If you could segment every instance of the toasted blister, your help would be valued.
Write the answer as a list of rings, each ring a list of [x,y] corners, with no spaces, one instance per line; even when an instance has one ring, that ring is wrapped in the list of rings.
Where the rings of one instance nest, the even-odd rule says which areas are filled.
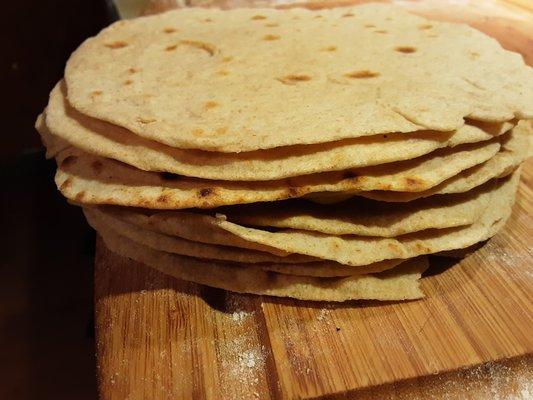
[[[148,215],[133,211],[126,208],[106,208],[105,212],[141,227],[168,234],[211,243],[230,245],[238,247],[263,246],[261,250],[275,254],[280,252],[302,254],[353,266],[366,265],[389,259],[402,259],[467,247],[493,236],[505,223],[510,213],[519,179],[519,171],[508,178],[502,179],[491,192],[490,205],[475,223],[461,227],[442,229],[431,229],[391,238],[356,236],[338,236],[309,231],[295,230],[290,229],[274,232],[242,226],[228,221],[221,214],[214,217],[183,211],[159,212]]]
[[[310,10],[241,9],[229,10],[186,8],[144,18],[117,22],[83,43],[67,62],[65,73],[69,102],[81,113],[125,127],[137,135],[178,148],[190,148],[224,152],[239,152],[299,144],[321,143],[381,133],[417,131],[423,129],[450,131],[463,125],[465,117],[488,121],[501,121],[533,117],[533,73],[519,55],[505,50],[493,39],[467,26],[426,20],[390,5],[370,4],[346,9]],[[254,20],[255,15],[262,15],[265,20]],[[388,34],[380,34],[375,30],[386,30]],[[419,29],[429,23],[431,29]]]
[[[421,298],[423,294],[419,286],[419,280],[423,271],[429,266],[425,257],[409,260],[390,270],[375,274],[356,275],[347,277],[313,277],[282,274],[265,270],[253,264],[242,266],[237,264],[208,261],[155,250],[147,246],[142,245],[114,232],[106,232],[102,237],[107,247],[113,252],[156,269],[164,273],[180,279],[235,292],[294,298],[303,300],[322,301],[334,301],[338,302],[359,299],[386,300],[405,300]]]
[[[142,138],[123,128],[84,115],[78,112],[69,105],[64,93],[65,87],[61,82],[53,89],[43,120],[37,123],[37,128],[65,141],[88,153],[121,161],[142,170],[151,171],[162,171],[191,177],[237,181],[264,181],[328,171],[337,171],[416,158],[440,148],[456,146],[462,144],[486,141],[506,132],[514,126],[514,122],[486,123],[472,121],[451,132],[420,131],[411,133],[394,133],[387,135],[376,135],[313,145],[296,145],[265,150],[242,153],[219,153],[175,148]]]

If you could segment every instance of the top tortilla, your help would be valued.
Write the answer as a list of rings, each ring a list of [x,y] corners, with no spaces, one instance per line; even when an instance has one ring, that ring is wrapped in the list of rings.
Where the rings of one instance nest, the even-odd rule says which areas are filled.
[[[137,135],[175,147],[224,152],[238,152],[300,144],[321,143],[382,133],[424,130],[451,131],[463,126],[465,118],[494,122],[533,117],[533,70],[526,66],[519,55],[505,50],[493,39],[467,26],[430,21],[388,5],[373,4],[356,7],[314,11],[305,10],[241,9],[226,11],[211,9],[185,9],[116,23],[83,43],[68,61],[65,74],[69,101],[74,108],[87,115],[125,127]]]

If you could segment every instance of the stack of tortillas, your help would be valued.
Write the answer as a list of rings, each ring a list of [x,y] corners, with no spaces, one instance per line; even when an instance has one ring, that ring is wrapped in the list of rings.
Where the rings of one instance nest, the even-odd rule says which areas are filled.
[[[64,79],[53,89],[48,106],[36,123],[50,156],[57,160],[56,186],[70,201],[83,206],[88,220],[112,251],[182,279],[239,292],[317,300],[380,299],[385,301],[422,297],[418,281],[427,264],[426,255],[467,248],[496,234],[509,218],[519,178],[519,166],[526,157],[533,114],[533,72],[517,54],[502,49],[496,41],[467,26],[429,21],[384,4],[314,11],[259,9],[185,9],[116,23],[84,42],[67,63]]]

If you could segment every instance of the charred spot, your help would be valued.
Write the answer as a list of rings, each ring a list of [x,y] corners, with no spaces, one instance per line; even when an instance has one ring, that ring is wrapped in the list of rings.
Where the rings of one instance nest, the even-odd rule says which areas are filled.
[[[70,178],[68,178],[61,184],[60,189],[61,190],[65,190],[69,187],[70,187],[72,183],[72,179]]]
[[[91,164],[91,168],[93,169],[96,174],[98,174],[102,171],[103,167],[103,166],[102,162],[98,161],[93,161]]]
[[[157,202],[162,203],[167,203],[169,199],[167,194],[162,194],[157,198]]]
[[[180,175],[174,174],[167,172],[160,172],[159,175],[162,180],[170,181],[174,181],[180,179]]]
[[[214,193],[214,189],[212,188],[203,188],[199,190],[198,193],[200,197],[206,197],[212,195]]]
[[[290,197],[297,197],[299,194],[298,189],[295,187],[291,187],[287,188],[287,195]]]

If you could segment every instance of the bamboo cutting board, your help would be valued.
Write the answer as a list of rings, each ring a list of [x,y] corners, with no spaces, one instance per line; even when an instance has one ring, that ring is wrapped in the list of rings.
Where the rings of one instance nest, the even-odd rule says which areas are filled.
[[[99,240],[97,245],[95,283],[97,352],[99,388],[101,399],[288,399],[311,398],[396,399],[459,399],[528,398],[533,395],[533,242],[531,236],[533,201],[533,159],[525,166],[514,212],[506,228],[479,250],[460,262],[435,262],[421,282],[426,299],[403,303],[354,302],[338,305],[234,294],[177,280],[112,253]],[[530,31],[509,20],[472,17],[459,16],[496,37],[504,37],[503,45],[523,52],[527,59],[532,60]]]

